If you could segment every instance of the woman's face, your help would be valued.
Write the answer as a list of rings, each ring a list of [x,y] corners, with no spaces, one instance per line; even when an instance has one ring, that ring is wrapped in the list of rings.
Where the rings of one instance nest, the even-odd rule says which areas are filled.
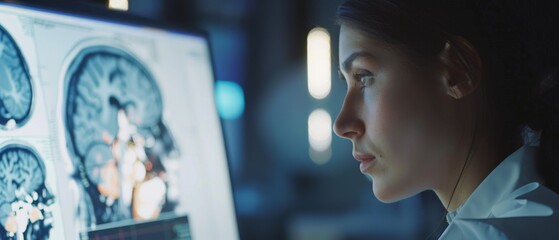
[[[456,99],[449,97],[436,62],[429,64],[412,59],[398,47],[368,36],[362,32],[343,25],[340,31],[339,60],[341,73],[347,84],[347,91],[342,108],[335,123],[334,130],[338,136],[349,139],[353,144],[353,156],[361,162],[360,170],[373,178],[373,191],[377,198],[385,202],[393,202],[410,196],[425,190],[444,186],[452,169],[456,168],[453,154],[461,136],[463,127],[462,117],[456,107]]]

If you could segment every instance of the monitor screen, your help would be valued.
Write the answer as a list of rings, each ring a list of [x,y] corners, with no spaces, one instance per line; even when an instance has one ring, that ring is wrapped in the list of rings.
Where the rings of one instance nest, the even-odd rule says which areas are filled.
[[[204,35],[193,32],[172,30],[162,27],[144,26],[127,21],[116,21],[109,18],[10,3],[0,3],[0,239],[237,239],[238,235],[227,161],[221,127],[213,97],[213,73],[208,42]]]

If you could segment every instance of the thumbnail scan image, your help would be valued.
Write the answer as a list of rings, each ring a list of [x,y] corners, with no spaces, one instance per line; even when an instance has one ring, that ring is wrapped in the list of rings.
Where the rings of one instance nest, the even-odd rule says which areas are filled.
[[[8,32],[0,25],[0,129],[13,129],[22,126],[29,119],[31,111],[33,97],[30,74],[25,60],[17,44]]]
[[[81,188],[82,194],[77,213],[84,227],[90,228],[97,225],[125,219],[145,220],[157,218],[161,212],[172,211],[177,202],[168,195],[170,184],[166,175],[165,158],[178,156],[178,152],[170,132],[162,120],[163,107],[161,95],[158,86],[146,67],[130,54],[120,49],[109,46],[94,46],[82,49],[71,62],[65,77],[66,83],[63,110],[68,152],[75,169],[74,178]]]
[[[36,152],[30,148],[26,146],[18,144],[8,144],[0,149],[0,239],[18,240],[29,239],[49,239],[49,234],[53,224],[52,207],[55,201],[54,196],[50,193],[45,184],[46,174],[44,163]]]

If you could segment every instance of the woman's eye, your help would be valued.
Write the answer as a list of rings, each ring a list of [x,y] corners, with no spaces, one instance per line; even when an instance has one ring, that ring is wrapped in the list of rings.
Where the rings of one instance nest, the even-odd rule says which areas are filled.
[[[358,82],[359,80],[360,85],[363,87],[370,85],[374,80],[374,75],[370,73],[365,73],[367,74],[355,74],[355,78]]]

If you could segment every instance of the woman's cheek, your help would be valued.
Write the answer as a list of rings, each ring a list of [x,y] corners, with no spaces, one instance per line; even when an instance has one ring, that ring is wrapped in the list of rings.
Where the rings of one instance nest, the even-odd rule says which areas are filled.
[[[400,110],[401,106],[388,98],[379,97],[377,103],[369,114],[372,123],[369,137],[381,156],[374,174],[373,175],[373,190],[378,199],[384,202],[393,202],[405,198],[422,190],[423,183],[419,183],[416,178],[417,175],[416,171],[419,163],[413,153],[417,151],[417,147],[412,133],[413,129],[409,127],[409,123],[405,115]]]
[[[391,155],[401,153],[402,150],[409,149],[409,143],[408,139],[410,136],[410,119],[409,112],[405,103],[405,99],[401,99],[393,96],[389,93],[378,96],[376,105],[372,114],[371,118],[373,118],[375,123],[373,129],[377,136],[378,140],[382,141],[382,145],[387,149],[382,149],[387,155]]]
[[[428,159],[428,151],[430,131],[429,120],[425,113],[425,103],[418,92],[410,91],[405,91],[409,89],[399,89],[400,91],[395,93],[387,91],[383,94],[379,94],[370,116],[374,123],[372,127],[372,139],[388,162],[386,164],[392,168],[386,170],[395,174],[400,173],[404,177],[412,171],[417,172],[411,175],[416,175],[418,170],[425,164]]]

